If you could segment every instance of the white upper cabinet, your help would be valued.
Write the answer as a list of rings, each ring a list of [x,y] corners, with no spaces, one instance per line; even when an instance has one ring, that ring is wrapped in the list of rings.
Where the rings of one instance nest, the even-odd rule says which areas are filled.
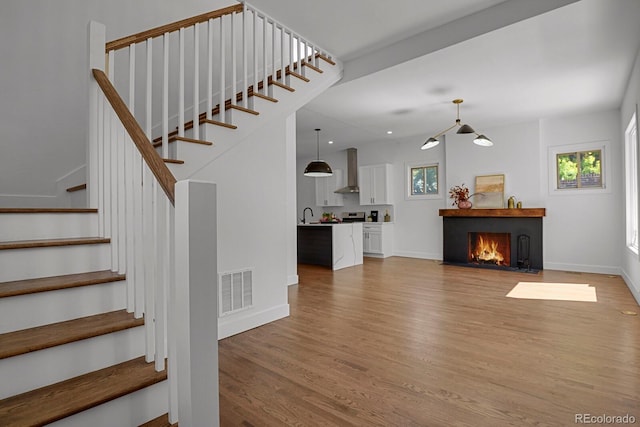
[[[388,205],[393,203],[391,187],[391,164],[382,164],[380,165],[363,166],[359,168],[360,205]]]
[[[343,171],[340,169],[333,169],[333,175],[328,177],[319,177],[315,178],[316,192],[316,206],[344,206],[343,195],[335,192],[338,189],[343,187]]]

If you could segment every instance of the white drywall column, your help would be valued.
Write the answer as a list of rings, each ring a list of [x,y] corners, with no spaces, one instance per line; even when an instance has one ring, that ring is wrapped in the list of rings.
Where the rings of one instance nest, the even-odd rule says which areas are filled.
[[[104,71],[105,65],[106,26],[91,20],[88,25],[88,78],[89,107],[88,111],[89,115],[89,124],[86,154],[86,177],[88,197],[87,199],[88,207],[94,208],[98,208],[98,137],[97,133],[98,113],[98,86],[93,77],[92,70],[97,69]]]
[[[219,426],[218,378],[217,299],[217,238],[216,185],[208,182],[186,180],[177,182],[175,189],[175,308],[169,322],[174,322],[177,346],[178,414],[180,426],[185,427]],[[175,414],[170,414],[171,418],[175,418]]]

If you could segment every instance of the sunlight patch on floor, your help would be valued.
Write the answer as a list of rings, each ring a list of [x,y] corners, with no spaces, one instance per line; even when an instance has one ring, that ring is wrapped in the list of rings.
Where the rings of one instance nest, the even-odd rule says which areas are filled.
[[[526,299],[555,300],[570,301],[593,302],[597,302],[596,289],[588,284],[562,283],[519,282],[506,296],[511,298]]]

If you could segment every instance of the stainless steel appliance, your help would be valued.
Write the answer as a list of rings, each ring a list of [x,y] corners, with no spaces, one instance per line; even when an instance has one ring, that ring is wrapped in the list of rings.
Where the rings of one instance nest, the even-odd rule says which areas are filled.
[[[342,222],[364,222],[366,218],[365,213],[366,212],[344,212],[341,214]]]

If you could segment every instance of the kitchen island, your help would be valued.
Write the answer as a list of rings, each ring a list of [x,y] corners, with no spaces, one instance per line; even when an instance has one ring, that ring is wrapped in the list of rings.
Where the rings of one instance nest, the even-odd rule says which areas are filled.
[[[297,228],[297,249],[298,263],[321,265],[329,267],[335,270],[356,265],[363,264],[363,236],[362,223],[356,222],[352,223],[330,223],[308,224],[299,224]]]

